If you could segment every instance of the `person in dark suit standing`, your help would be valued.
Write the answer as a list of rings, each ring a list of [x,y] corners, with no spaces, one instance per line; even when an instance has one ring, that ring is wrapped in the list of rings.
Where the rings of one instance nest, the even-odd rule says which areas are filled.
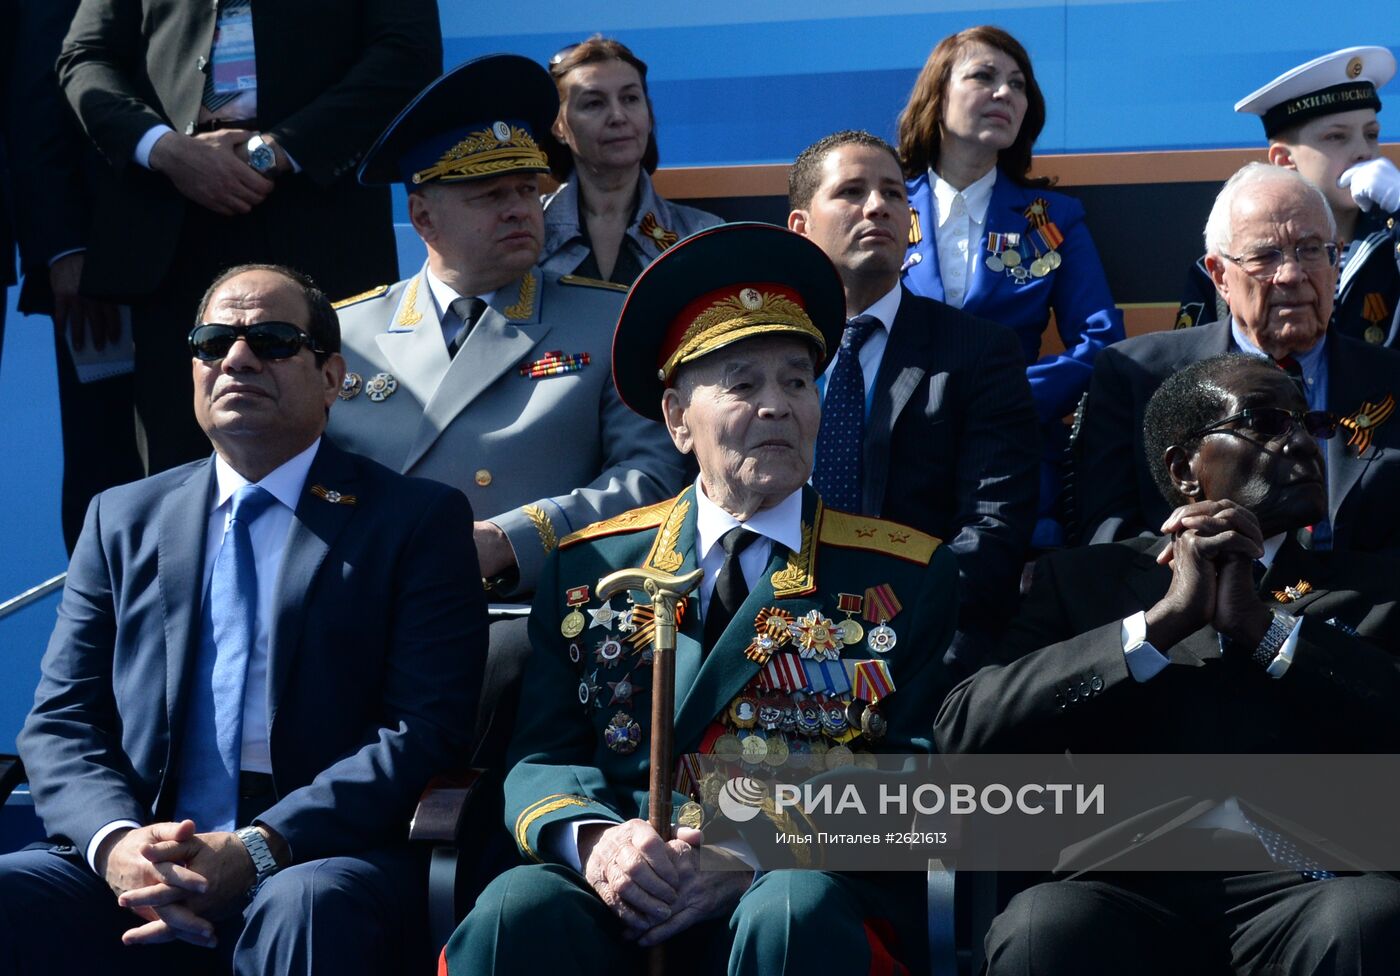
[[[1313,436],[1342,436],[1332,415],[1311,410],[1285,373],[1256,358],[1234,354],[1196,362],[1166,380],[1148,403],[1145,432],[1156,482],[1175,509],[1161,526],[1166,536],[1060,551],[1038,561],[1031,589],[1005,643],[1014,664],[986,668],[951,691],[936,719],[934,740],[944,752],[1124,754],[1387,753],[1400,749],[1395,713],[1400,704],[1400,569],[1384,556],[1310,551],[1297,544],[1296,529],[1319,521],[1327,511],[1322,455]],[[1400,956],[1400,882],[1387,874],[1332,874],[1308,859],[1336,846],[1283,845],[1246,797],[1180,798],[1153,806],[1063,850],[1055,879],[1020,893],[993,924],[987,940],[989,973],[1161,974],[1195,972],[1357,973],[1390,968]],[[1134,871],[1153,850],[1177,863],[1233,863],[1243,847],[1264,870],[1198,873]]]
[[[0,955],[18,972],[149,972],[152,965],[237,972],[376,973],[393,970],[423,947],[425,864],[404,840],[415,800],[433,773],[463,762],[485,654],[485,609],[470,532],[471,508],[460,492],[437,483],[406,478],[323,440],[321,435],[344,374],[335,315],[323,293],[290,269],[262,265],[236,268],[212,284],[190,337],[197,415],[215,448],[214,456],[99,495],[93,502],[73,561],[32,711],[18,740],[39,814],[54,846],[0,857]],[[155,953],[128,946],[177,941]]]
[[[1157,490],[1140,433],[1148,400],[1165,378],[1193,362],[1235,350],[1267,359],[1294,376],[1310,408],[1331,411],[1341,418],[1343,434],[1327,443],[1325,459],[1328,499],[1325,517],[1312,526],[1299,526],[1315,549],[1400,553],[1400,511],[1393,502],[1400,490],[1400,426],[1393,415],[1400,390],[1400,354],[1329,330],[1338,262],[1335,224],[1322,192],[1291,169],[1252,162],[1231,177],[1218,195],[1205,229],[1206,263],[1231,313],[1231,319],[1200,327],[1135,337],[1106,349],[1096,362],[1079,444],[1081,460],[1076,478],[1086,541],[1106,542],[1156,530],[1170,510]]]
[[[208,449],[189,407],[182,340],[203,285],[226,267],[248,261],[277,261],[310,274],[329,295],[351,294],[398,276],[388,191],[358,186],[354,167],[384,125],[442,66],[437,5],[429,0],[370,0],[347,10],[311,3],[231,0],[193,5],[176,0],[82,0],[58,61],[59,78],[69,102],[111,167],[114,184],[98,199],[81,286],[86,295],[131,303],[136,346],[136,400],[148,474],[194,459]]]
[[[101,161],[83,135],[57,83],[53,66],[79,0],[6,0],[0,18],[10,29],[3,77],[4,123],[0,149],[19,251],[22,280],[18,309],[28,315],[49,315],[53,321],[63,445],[63,483],[60,507],[65,546],[72,553],[89,500],[102,489],[142,477],[133,419],[133,384],[130,372],[80,383],[71,350],[102,349],[121,335],[120,311],[113,304],[88,298],[80,290],[95,197],[100,191]]]
[[[825,373],[823,422],[812,483],[833,508],[900,521],[945,540],[959,563],[959,633],[950,652],[970,672],[997,631],[1013,601],[1035,520],[1040,433],[1018,342],[1011,330],[910,292],[899,278],[911,213],[896,153],[887,143],[866,132],[844,131],[825,137],[799,155],[791,171],[789,228],[815,241],[835,264],[842,278],[848,320],[841,346]]]

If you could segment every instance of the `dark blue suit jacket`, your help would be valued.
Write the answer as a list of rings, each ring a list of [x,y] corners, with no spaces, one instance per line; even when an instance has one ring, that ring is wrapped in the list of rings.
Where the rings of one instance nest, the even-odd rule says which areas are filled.
[[[1166,378],[1191,363],[1234,351],[1229,322],[1223,321],[1193,328],[1141,335],[1105,350],[1096,363],[1079,441],[1080,462],[1075,472],[1085,542],[1108,542],[1156,532],[1172,509],[1154,483],[1144,448],[1142,432],[1147,401]],[[1363,455],[1348,445],[1349,431],[1344,427],[1325,445],[1330,520],[1333,531],[1333,549],[1398,554],[1400,544],[1400,420],[1396,415],[1373,429],[1373,440]],[[1329,409],[1341,416],[1353,415],[1366,401],[1378,405],[1390,393],[1400,398],[1400,353],[1329,331],[1326,341]]]
[[[1035,403],[1042,423],[1057,422],[1072,411],[1088,384],[1094,358],[1101,349],[1124,337],[1122,314],[1114,304],[1101,263],[1086,225],[1083,206],[1074,198],[1037,187],[1021,187],[1002,171],[993,186],[984,231],[1025,235],[1029,227],[1024,212],[1037,198],[1047,201],[1049,216],[1065,237],[1058,250],[1063,259],[1059,268],[1042,277],[1018,282],[1004,272],[992,272],[986,265],[986,237],[969,243],[978,253],[962,310],[1011,328],[1020,340]],[[941,301],[945,296],[937,254],[936,221],[932,187],[927,173],[908,183],[910,202],[922,229],[921,242],[910,247],[906,261],[918,254],[918,262],[908,268],[904,282],[914,293]],[[1053,311],[1065,351],[1044,359],[1040,358],[1041,338]]]
[[[862,513],[902,522],[943,539],[957,558],[960,584],[960,628],[995,631],[1013,601],[1035,518],[1040,435],[1018,343],[1009,330],[905,290],[881,362],[865,437]]]
[[[383,845],[403,836],[416,799],[431,775],[464,762],[487,644],[485,608],[473,542],[471,508],[460,492],[437,483],[407,478],[322,440],[293,519],[279,579],[268,666],[270,749],[277,800],[259,819],[285,837],[297,862]],[[98,828],[118,818],[147,823],[169,818],[177,790],[179,737],[199,640],[205,532],[212,498],[213,463],[206,459],[103,493],[93,500],[69,573],[33,709],[18,740],[38,811],[51,837],[66,839],[83,851]],[[311,492],[318,485],[355,500],[333,503]]]

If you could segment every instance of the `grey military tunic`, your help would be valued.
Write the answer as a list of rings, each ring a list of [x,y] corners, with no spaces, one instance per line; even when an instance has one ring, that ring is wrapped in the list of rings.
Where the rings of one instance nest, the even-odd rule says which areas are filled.
[[[618,400],[611,378],[611,341],[624,290],[601,282],[543,273],[536,267],[517,284],[500,288],[456,356],[450,358],[424,269],[409,279],[338,304],[344,352],[349,371],[341,399],[332,410],[327,433],[342,447],[368,456],[397,471],[454,485],[468,495],[477,518],[496,523],[510,539],[520,568],[516,594],[528,594],[559,538],[595,521],[673,496],[687,481],[683,461],[661,426],[635,415]],[[564,361],[549,366],[550,353]]]
[[[722,223],[721,217],[699,209],[670,202],[656,193],[649,175],[643,169],[640,174],[638,204],[635,217],[625,234],[629,246],[643,269],[671,245],[695,232]],[[589,247],[580,225],[577,181],[570,181],[542,199],[545,212],[545,240],[539,263],[542,268],[562,275],[575,271],[589,254]]]

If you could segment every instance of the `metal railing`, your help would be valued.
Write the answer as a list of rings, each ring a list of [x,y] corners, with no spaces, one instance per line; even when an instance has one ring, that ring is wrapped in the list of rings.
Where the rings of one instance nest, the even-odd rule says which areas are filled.
[[[66,579],[66,573],[61,573],[7,600],[0,604],[0,620],[5,617],[41,599],[62,588]]]

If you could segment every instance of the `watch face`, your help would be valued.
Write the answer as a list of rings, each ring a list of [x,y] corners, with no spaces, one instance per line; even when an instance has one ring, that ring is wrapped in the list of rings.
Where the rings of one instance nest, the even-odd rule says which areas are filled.
[[[260,144],[250,151],[249,160],[251,166],[260,173],[264,173],[272,169],[275,164],[275,155],[270,147],[265,144]]]

